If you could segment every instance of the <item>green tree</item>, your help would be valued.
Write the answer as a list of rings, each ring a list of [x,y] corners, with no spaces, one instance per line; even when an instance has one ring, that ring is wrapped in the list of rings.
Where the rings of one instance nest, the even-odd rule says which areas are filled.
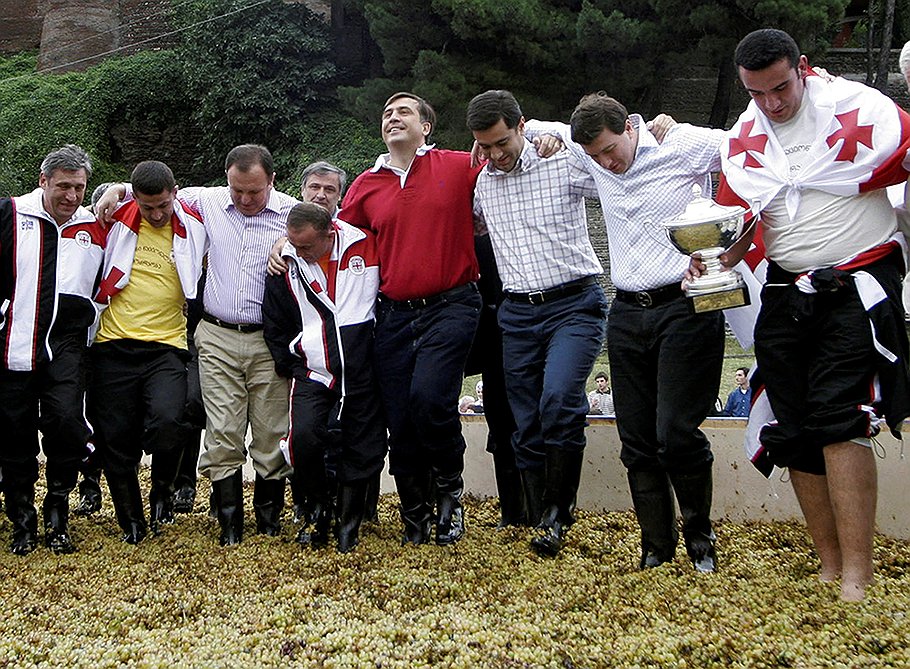
[[[487,88],[510,88],[522,102],[526,115],[565,118],[581,94],[603,88],[632,108],[650,115],[662,110],[662,93],[670,81],[695,64],[712,68],[719,78],[711,124],[724,125],[729,114],[731,92],[736,79],[731,57],[737,41],[753,28],[778,25],[790,31],[809,55],[817,54],[829,37],[829,29],[842,15],[846,0],[516,0],[507,4],[492,0],[415,0],[403,7],[397,0],[362,0],[363,13],[383,56],[385,77],[342,89],[341,96],[362,119],[374,121],[387,94],[404,87],[428,98],[441,114],[437,139],[446,146],[466,146],[469,136],[464,130],[463,111],[469,97]]]
[[[809,56],[819,54],[830,41],[832,28],[842,16],[848,0],[585,0],[579,19],[579,37],[584,47],[589,70],[600,67],[646,114],[659,112],[662,86],[688,64],[697,63],[713,67],[717,73],[718,85],[716,90],[710,124],[717,127],[725,125],[730,109],[730,94],[736,78],[732,63],[732,56],[736,43],[750,31],[764,27],[779,27],[788,31]]]
[[[262,143],[274,150],[289,147],[303,114],[317,109],[330,99],[336,70],[330,59],[331,42],[328,23],[300,3],[286,3],[276,0],[253,4],[246,0],[194,0],[175,3],[176,23],[183,25],[201,23],[199,27],[183,33],[179,56],[188,88],[194,99],[193,117],[201,131],[198,164],[214,172],[231,146],[249,142]]]
[[[442,146],[465,149],[471,143],[464,119],[466,104],[473,95],[490,88],[507,88],[513,91],[522,103],[527,116],[558,117],[577,100],[584,79],[579,52],[575,43],[575,15],[580,4],[577,0],[516,0],[510,4],[489,0],[415,0],[405,6],[396,0],[363,0],[363,11],[373,37],[381,49],[385,76],[365,81],[362,85],[340,88],[340,96],[350,110],[365,122],[377,124],[382,103],[396,90],[411,90],[427,98],[434,106],[439,116],[434,138]]]

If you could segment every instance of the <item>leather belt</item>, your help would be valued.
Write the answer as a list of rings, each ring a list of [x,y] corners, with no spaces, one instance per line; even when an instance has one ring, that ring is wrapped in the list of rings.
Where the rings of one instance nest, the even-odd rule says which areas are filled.
[[[380,293],[377,298],[383,306],[392,310],[415,310],[427,307],[459,297],[463,295],[478,292],[478,288],[475,282],[470,282],[443,292],[423,298],[417,298],[406,300],[393,300]]]
[[[673,301],[684,296],[679,284],[672,284],[650,290],[632,292],[616,290],[616,299],[623,302],[636,305],[645,308],[653,308]]]
[[[254,333],[262,330],[263,326],[260,324],[236,324],[223,321],[207,313],[203,313],[202,320],[220,327],[242,333]]]
[[[598,282],[595,276],[590,276],[580,279],[568,282],[547,290],[537,291],[529,293],[504,292],[505,297],[511,301],[536,305],[540,305],[561,298],[581,293],[586,288]]]

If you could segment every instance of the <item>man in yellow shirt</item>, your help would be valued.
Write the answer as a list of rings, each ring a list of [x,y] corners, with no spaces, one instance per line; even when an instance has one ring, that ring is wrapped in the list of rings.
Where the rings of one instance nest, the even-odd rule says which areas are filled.
[[[120,526],[128,543],[138,543],[147,533],[138,479],[137,468],[143,451],[154,455],[149,499],[151,531],[159,532],[160,524],[173,521],[174,478],[179,465],[180,451],[170,452],[179,439],[186,394],[187,336],[183,307],[186,299],[195,297],[205,239],[200,219],[176,200],[176,184],[171,170],[162,162],[148,161],[138,164],[131,175],[135,199],[121,206],[114,214],[115,221],[109,233],[101,284],[95,301],[106,307],[90,355],[92,371],[88,394],[88,412],[96,431],[96,441]]]

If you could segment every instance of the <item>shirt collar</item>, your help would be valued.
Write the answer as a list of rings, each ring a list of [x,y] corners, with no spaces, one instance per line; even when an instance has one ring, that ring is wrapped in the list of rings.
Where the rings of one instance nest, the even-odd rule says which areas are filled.
[[[279,196],[273,183],[270,189],[269,196],[265,206],[261,211],[254,215],[258,215],[268,210],[274,213],[281,214],[281,205]],[[223,204],[223,208],[227,210],[232,208],[236,210],[236,208],[231,197],[229,187],[225,187],[226,200]]]
[[[499,176],[507,176],[526,172],[533,168],[541,159],[532,143],[526,138],[524,138],[524,146],[514,168],[509,172],[504,172],[500,170],[489,160],[484,168],[490,175]]]
[[[647,127],[647,125],[644,121],[643,117],[638,114],[633,114],[628,117],[632,123],[633,127],[637,129],[638,137],[638,141],[636,153],[640,150],[646,151],[658,148],[660,145],[656,139]]]
[[[390,153],[384,153],[378,157],[370,171],[374,173],[384,168],[394,171],[404,171],[399,168],[392,167],[390,163],[391,159]],[[417,149],[415,156],[422,156],[434,148],[435,148],[435,144],[429,145],[425,143]]]

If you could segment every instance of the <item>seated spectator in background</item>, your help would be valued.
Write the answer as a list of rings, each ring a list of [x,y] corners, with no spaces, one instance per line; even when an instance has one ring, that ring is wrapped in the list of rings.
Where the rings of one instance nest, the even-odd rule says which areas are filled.
[[[475,398],[469,395],[465,395],[460,399],[458,407],[459,413],[464,414],[474,414],[474,406],[476,401]]]
[[[477,398],[472,406],[473,413],[478,414],[484,414],[483,380],[481,380],[476,383],[475,389],[477,396]]]
[[[609,380],[606,373],[602,371],[595,375],[596,388],[588,394],[589,408],[590,415],[615,415],[614,410],[613,400],[609,385]]]
[[[752,392],[748,378],[748,368],[741,367],[736,370],[734,379],[737,386],[728,396],[723,412],[723,416],[738,417],[748,417],[750,412]]]

